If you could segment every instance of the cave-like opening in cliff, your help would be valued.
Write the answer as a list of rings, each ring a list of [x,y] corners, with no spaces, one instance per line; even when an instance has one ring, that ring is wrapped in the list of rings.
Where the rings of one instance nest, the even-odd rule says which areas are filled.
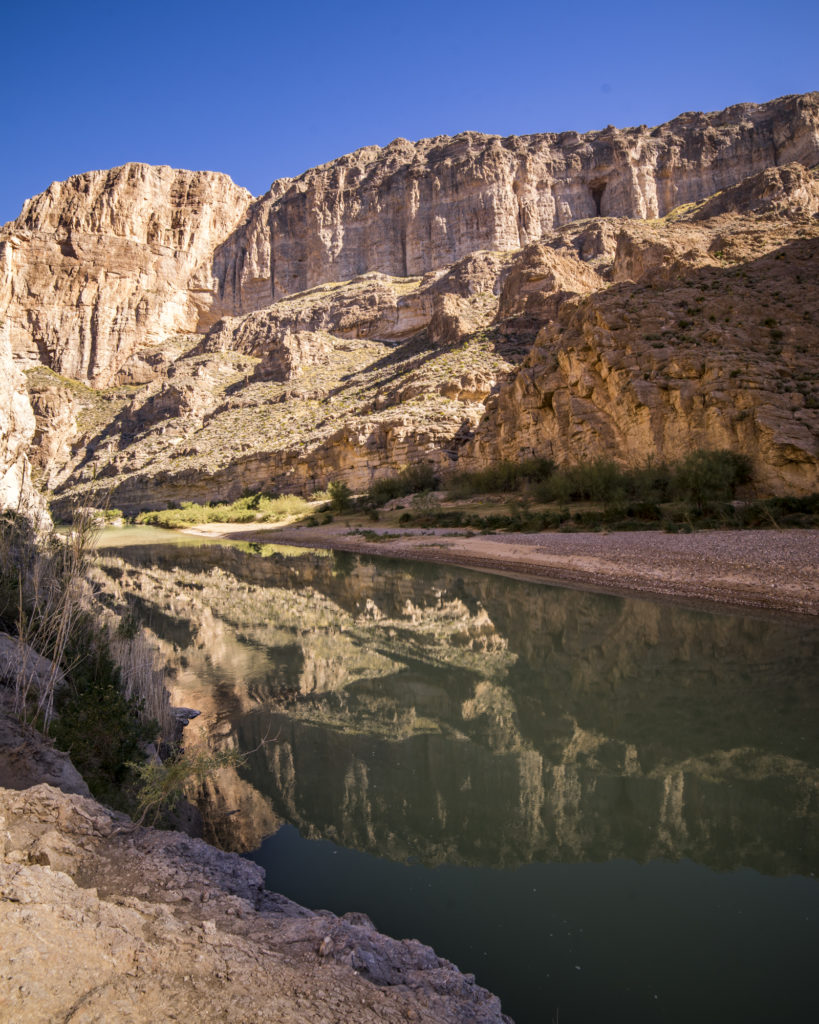
[[[590,183],[590,188],[591,196],[595,206],[595,215],[599,217],[603,214],[601,210],[602,198],[607,184],[604,180]]]

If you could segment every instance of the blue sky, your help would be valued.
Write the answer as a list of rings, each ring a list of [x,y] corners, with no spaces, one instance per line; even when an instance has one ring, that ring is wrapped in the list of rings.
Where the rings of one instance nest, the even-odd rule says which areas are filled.
[[[819,88],[819,1],[631,3],[472,2],[376,2],[299,3],[257,2],[77,0],[6,0],[0,11],[3,94],[0,116],[4,154],[0,167],[0,223],[16,216],[25,198],[74,173],[135,161],[223,171],[258,195],[274,178],[293,175],[361,146],[473,129],[502,135],[660,123],[685,110],[707,110]]]

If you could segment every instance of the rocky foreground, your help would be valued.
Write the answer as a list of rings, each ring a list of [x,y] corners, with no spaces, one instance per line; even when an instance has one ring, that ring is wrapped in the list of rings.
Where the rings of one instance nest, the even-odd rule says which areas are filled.
[[[441,1024],[498,1024],[509,1021],[496,998],[418,941],[397,941],[378,933],[365,915],[314,913],[264,889],[262,868],[182,834],[139,827],[93,800],[71,764],[9,718],[0,703],[0,977],[0,1017],[18,1024],[169,1021],[348,1022],[414,1021]]]

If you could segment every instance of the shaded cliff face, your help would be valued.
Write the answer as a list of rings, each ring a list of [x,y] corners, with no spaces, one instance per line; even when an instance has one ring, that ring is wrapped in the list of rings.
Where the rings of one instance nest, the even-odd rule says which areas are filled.
[[[652,253],[644,233],[625,229],[619,235],[613,273],[623,282],[579,301],[568,302],[553,322],[542,329],[524,363],[487,404],[487,414],[460,456],[462,467],[481,466],[498,459],[519,459],[535,452],[552,457],[558,463],[614,455],[629,464],[640,464],[649,452],[654,459],[676,461],[695,448],[729,449],[748,453],[755,467],[755,480],[765,493],[809,493],[816,489],[819,454],[819,393],[816,388],[819,293],[805,284],[815,277],[819,253],[819,236],[789,242],[760,257],[734,262],[722,248],[711,266],[703,244],[699,268],[691,250],[683,257],[670,253],[667,243]]]
[[[817,712],[811,672],[816,654],[816,633],[763,618],[706,614],[654,603],[575,592],[428,566],[411,569],[375,559],[234,548],[162,546],[108,553],[102,569],[112,601],[130,598],[135,612],[151,624],[173,669],[174,699],[205,712],[195,723],[212,746],[235,745],[255,750],[241,776],[224,774],[213,793],[201,794],[224,842],[252,846],[275,817],[296,823],[303,832],[398,860],[503,865],[539,860],[569,861],[687,857],[722,869],[744,864],[771,873],[805,872],[815,858],[816,788],[816,748],[804,722]],[[227,828],[221,815],[227,805],[238,810]]]
[[[18,359],[41,363],[68,376],[106,385],[137,347],[158,345],[169,335],[196,329],[200,315],[200,294],[206,306],[210,281],[208,268],[214,248],[236,227],[250,203],[250,195],[221,174],[130,164],[108,171],[89,172],[54,184],[25,204],[19,217],[0,231],[0,251],[12,283],[0,312],[8,320],[10,341]]]

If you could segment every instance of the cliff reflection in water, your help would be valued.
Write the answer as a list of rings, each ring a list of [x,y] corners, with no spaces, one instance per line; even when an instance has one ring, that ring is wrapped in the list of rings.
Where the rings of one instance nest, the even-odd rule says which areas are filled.
[[[250,847],[285,820],[305,834],[395,859],[497,866],[536,861],[683,858],[720,868],[750,866],[767,873],[810,873],[819,860],[816,666],[819,661],[819,632],[815,627],[752,615],[711,613],[658,603],[549,587],[444,567],[320,553],[243,550],[239,547],[161,545],[105,551],[101,570],[112,600],[129,600],[156,634],[172,667],[175,702],[203,709],[209,744],[257,748],[237,777],[210,788],[213,817],[238,808],[222,840]]]

